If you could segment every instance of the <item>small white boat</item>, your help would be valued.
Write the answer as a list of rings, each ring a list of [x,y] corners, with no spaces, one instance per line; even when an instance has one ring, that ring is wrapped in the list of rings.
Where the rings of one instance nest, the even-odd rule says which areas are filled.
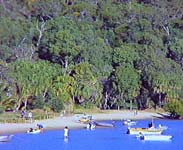
[[[123,125],[131,126],[136,125],[137,122],[135,121],[129,120],[125,120],[123,123]]]
[[[7,142],[11,140],[13,136],[14,135],[3,135],[5,136],[0,136],[0,142]]]
[[[94,123],[89,123],[88,125],[87,123],[86,129],[94,130],[96,128],[96,124]]]
[[[86,115],[82,116],[79,120],[79,122],[86,124],[86,123],[90,123],[92,120],[92,116],[88,115]]]
[[[127,134],[136,135],[140,134],[147,135],[152,135],[150,134],[157,135],[158,134],[159,135],[160,133],[161,135],[164,130],[163,129],[155,128],[128,128],[127,133]]]
[[[172,137],[171,135],[141,135],[139,136],[141,140],[150,141],[169,141],[173,138]]]
[[[162,126],[160,123],[158,126],[159,129],[167,130],[169,128],[166,126]]]
[[[110,123],[102,122],[95,122],[95,125],[101,127],[114,127],[114,124]]]
[[[32,131],[28,130],[27,133],[30,134],[38,134],[42,132],[42,130],[38,129],[33,129]]]

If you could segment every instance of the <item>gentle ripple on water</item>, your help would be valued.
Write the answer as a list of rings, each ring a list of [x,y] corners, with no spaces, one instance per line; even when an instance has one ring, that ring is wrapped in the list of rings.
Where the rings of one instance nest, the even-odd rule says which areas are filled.
[[[138,140],[135,136],[129,135],[126,134],[127,127],[122,125],[122,121],[115,121],[115,128],[101,129],[97,129],[92,131],[84,129],[76,130],[70,130],[70,136],[68,140],[69,141],[65,141],[63,137],[63,130],[47,131],[43,133],[35,135],[30,135],[25,133],[15,134],[13,138],[10,142],[4,143],[0,143],[0,150],[123,150],[121,149],[128,150],[183,150],[182,142],[183,144],[183,121],[177,120],[155,120],[156,125],[160,124],[168,126],[168,130],[166,130],[164,134],[168,135],[172,135],[173,137],[172,141],[152,141],[154,142],[146,141],[142,141]],[[137,123],[136,127],[146,127],[150,120],[142,120]],[[110,122],[112,121],[107,121]]]

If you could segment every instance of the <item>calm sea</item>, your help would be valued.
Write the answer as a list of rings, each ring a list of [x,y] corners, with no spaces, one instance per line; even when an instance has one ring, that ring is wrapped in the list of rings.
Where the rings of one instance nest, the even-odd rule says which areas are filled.
[[[63,130],[47,131],[43,133],[35,135],[30,135],[25,133],[15,134],[11,141],[6,143],[0,143],[0,150],[124,150],[179,150],[183,150],[183,121],[173,120],[155,120],[155,125],[161,124],[169,127],[164,133],[164,134],[168,135],[172,135],[173,137],[172,141],[142,141],[138,139],[134,136],[126,134],[127,127],[122,125],[122,121],[115,121],[115,128],[109,128],[101,129],[103,128],[92,130],[92,131],[84,129],[70,130],[70,136],[68,141],[64,140],[63,135]],[[142,120],[137,123],[136,127],[146,127],[151,120]],[[106,122],[111,122],[110,120]]]

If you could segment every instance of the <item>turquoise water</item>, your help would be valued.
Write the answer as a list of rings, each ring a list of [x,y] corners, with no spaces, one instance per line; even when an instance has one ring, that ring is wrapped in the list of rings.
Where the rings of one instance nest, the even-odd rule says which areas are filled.
[[[115,121],[115,128],[96,129],[92,131],[84,129],[70,130],[70,136],[68,140],[69,141],[65,141],[63,137],[63,130],[47,131],[43,133],[35,135],[24,134],[24,133],[15,134],[13,138],[10,142],[4,143],[0,143],[0,150],[123,150],[121,149],[128,150],[183,150],[183,121],[173,120],[155,120],[156,125],[160,124],[168,126],[168,130],[165,131],[164,134],[172,135],[173,137],[172,141],[142,141],[138,140],[135,136],[129,135],[126,134],[127,127],[122,125],[122,121]],[[136,127],[146,127],[150,120],[142,120],[137,123]],[[110,122],[112,121],[107,121]]]

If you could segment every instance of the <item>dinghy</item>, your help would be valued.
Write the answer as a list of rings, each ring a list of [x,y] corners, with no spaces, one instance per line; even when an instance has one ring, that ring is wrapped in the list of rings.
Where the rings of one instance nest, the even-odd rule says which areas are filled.
[[[5,136],[0,136],[0,142],[7,142],[11,140],[13,136],[14,135],[3,135]]]
[[[127,134],[136,135],[140,134],[140,133],[144,135],[149,134],[147,135],[152,134],[154,135],[155,133],[155,135],[160,134],[163,132],[163,129],[155,128],[128,128],[127,133]]]
[[[150,141],[169,141],[173,138],[172,137],[171,135],[141,135],[139,136],[141,140]]]
[[[27,133],[30,134],[38,134],[42,132],[42,130],[38,129],[34,129],[32,130],[28,130]]]
[[[136,121],[129,120],[125,120],[123,123],[123,125],[131,126],[136,125]]]
[[[99,127],[114,127],[114,124],[110,123],[102,122],[95,122],[95,125]]]

